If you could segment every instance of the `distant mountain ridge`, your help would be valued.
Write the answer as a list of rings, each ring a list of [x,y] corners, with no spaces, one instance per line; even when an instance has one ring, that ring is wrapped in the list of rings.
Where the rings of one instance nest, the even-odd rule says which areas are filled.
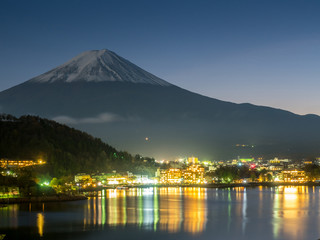
[[[244,156],[277,157],[295,157],[320,156],[320,117],[315,115],[300,116],[283,110],[249,104],[237,104],[203,96],[183,89],[169,83],[143,70],[139,67],[110,51],[106,50],[85,52],[66,63],[48,72],[0,93],[0,111],[18,116],[28,114],[37,115],[58,121],[87,132],[100,138],[119,149],[125,149],[131,152],[161,158],[173,158],[193,155],[208,159],[228,159]],[[240,148],[238,144],[254,146],[250,148]]]

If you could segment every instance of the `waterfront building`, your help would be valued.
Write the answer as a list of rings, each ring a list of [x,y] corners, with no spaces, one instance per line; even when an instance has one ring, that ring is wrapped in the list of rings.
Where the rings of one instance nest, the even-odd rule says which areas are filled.
[[[171,168],[167,170],[162,170],[160,174],[160,183],[165,184],[178,184],[182,182],[182,173],[181,169],[175,168]]]
[[[191,165],[184,171],[183,172],[183,183],[190,184],[198,184],[205,183],[204,174],[204,168],[199,165]]]
[[[282,171],[283,179],[284,182],[301,183],[306,182],[307,180],[306,176],[305,171],[301,170],[293,169],[291,170],[286,170]]]
[[[205,177],[204,179],[205,168],[198,164],[196,165],[190,165],[186,170],[182,170],[177,168],[171,168],[166,170],[162,170],[160,173],[160,183],[165,184],[178,184],[182,183],[189,184],[202,184],[206,182]]]
[[[149,180],[148,175],[134,175],[134,179],[133,183],[136,184],[144,184],[149,183]]]
[[[128,183],[128,178],[124,176],[111,176],[113,177],[108,177],[107,180],[107,184],[110,185],[126,184]]]

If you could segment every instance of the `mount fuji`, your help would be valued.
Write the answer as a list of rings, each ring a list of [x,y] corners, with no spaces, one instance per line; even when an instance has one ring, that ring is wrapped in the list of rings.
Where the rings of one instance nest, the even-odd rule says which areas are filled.
[[[105,141],[119,149],[151,156],[158,158],[174,158],[180,156],[197,156],[208,159],[227,159],[246,156],[267,157],[288,157],[292,158],[313,157],[320,155],[320,117],[315,115],[298,115],[283,110],[249,104],[237,104],[203,96],[180,88],[161,79],[135,65],[129,61],[108,50],[96,50],[82,53],[64,64],[50,71],[4,91],[0,93],[0,112],[18,116],[29,114],[49,118],[87,132]]]
[[[170,86],[171,84],[143,70],[125,59],[110,51],[105,49],[103,50],[94,50],[85,52],[77,56],[66,63],[48,72],[30,80],[30,82],[39,83],[49,83],[62,82],[69,83],[85,81],[83,82],[126,82],[148,84],[164,86]]]

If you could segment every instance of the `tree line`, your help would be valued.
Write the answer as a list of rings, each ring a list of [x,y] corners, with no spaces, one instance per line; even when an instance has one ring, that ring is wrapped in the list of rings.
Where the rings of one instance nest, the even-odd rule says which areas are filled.
[[[70,175],[82,172],[109,172],[115,170],[120,172],[129,170],[137,174],[145,174],[149,175],[154,173],[158,167],[153,158],[143,157],[139,155],[133,156],[127,152],[123,151],[118,151],[113,147],[105,143],[100,139],[92,136],[86,133],[48,119],[28,115],[17,118],[11,115],[3,114],[0,117],[0,159],[27,160],[32,160],[37,161],[40,159],[48,163],[43,166],[39,167],[38,171],[48,173],[52,176],[58,177]]]

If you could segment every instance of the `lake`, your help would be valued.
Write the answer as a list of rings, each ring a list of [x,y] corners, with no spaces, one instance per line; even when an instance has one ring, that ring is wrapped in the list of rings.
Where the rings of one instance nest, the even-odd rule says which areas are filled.
[[[120,239],[165,239],[186,240],[190,239],[237,240],[285,240],[316,240],[320,238],[320,204],[319,200],[320,192],[320,187],[289,186],[246,188],[240,187],[231,189],[166,187],[160,188],[132,188],[125,190],[108,189],[99,192],[99,197],[94,197],[83,201],[10,205],[0,208],[0,234],[6,234],[6,239]]]

